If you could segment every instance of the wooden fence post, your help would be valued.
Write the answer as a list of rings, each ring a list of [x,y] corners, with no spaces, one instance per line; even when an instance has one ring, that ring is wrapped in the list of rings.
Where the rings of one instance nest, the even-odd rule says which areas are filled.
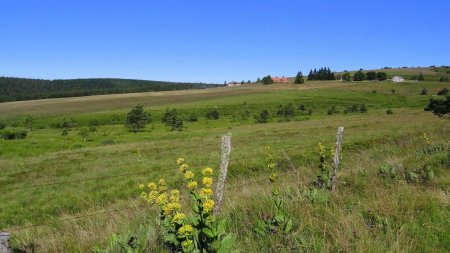
[[[0,253],[12,253],[12,251],[9,243],[10,237],[10,233],[0,232]]]
[[[334,154],[333,163],[332,182],[331,189],[333,193],[336,189],[337,177],[337,172],[339,165],[340,161],[339,160],[342,143],[344,127],[340,126],[342,127],[338,127]]]
[[[230,156],[231,150],[231,133],[227,133],[226,135],[222,136],[221,145],[221,157],[220,172],[216,186],[215,194],[214,199],[215,201],[214,214],[218,214],[220,211],[221,206],[223,198],[224,190],[225,183],[227,175]]]

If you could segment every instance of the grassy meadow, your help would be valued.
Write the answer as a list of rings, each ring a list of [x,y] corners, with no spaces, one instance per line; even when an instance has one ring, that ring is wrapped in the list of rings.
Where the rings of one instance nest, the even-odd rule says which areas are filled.
[[[229,230],[237,237],[235,252],[450,252],[450,121],[423,110],[430,98],[450,83],[431,81],[409,83],[369,82],[310,81],[303,84],[248,85],[198,90],[108,95],[0,103],[0,121],[10,126],[22,126],[27,114],[33,117],[32,129],[24,140],[0,140],[0,230],[12,233],[14,247],[27,252],[89,252],[95,247],[105,247],[113,233],[127,238],[142,225],[154,224],[158,211],[139,198],[138,184],[165,178],[171,187],[182,189],[183,180],[174,161],[183,156],[196,173],[206,166],[218,169],[220,161],[220,138],[227,132],[232,132],[232,151],[230,168],[221,215],[228,221]],[[285,241],[273,236],[262,237],[252,232],[256,222],[271,211],[269,173],[264,164],[265,146],[272,147],[276,159],[282,195],[294,223],[293,231]],[[320,196],[305,196],[304,192],[318,175],[318,143],[324,143],[329,150],[334,143],[338,126],[345,126],[341,165],[336,193],[321,192]],[[141,133],[130,133],[123,125],[127,112],[139,102],[151,113],[153,121]],[[429,166],[434,174],[431,179],[412,182],[403,178],[380,176],[382,166],[411,170]],[[183,119],[185,128],[181,131],[172,131],[160,122],[164,112],[174,107]],[[290,103],[295,107],[295,116],[289,118],[277,116],[278,106]],[[77,125],[64,136],[56,125],[64,119],[75,119]],[[166,252],[153,233],[149,241],[150,252]],[[267,108],[271,117],[268,123],[256,123],[254,117]],[[204,115],[215,107],[220,113],[219,120],[208,120]],[[344,112],[347,107],[364,105],[368,108],[367,112]],[[82,127],[94,128],[85,139],[77,134]],[[198,121],[189,123],[190,114],[196,114]],[[336,113],[330,115],[326,112],[334,105]],[[298,109],[303,104],[311,115]],[[428,145],[423,138],[424,133],[431,139]],[[426,88],[428,95],[419,94]],[[393,114],[385,113],[391,107]]]

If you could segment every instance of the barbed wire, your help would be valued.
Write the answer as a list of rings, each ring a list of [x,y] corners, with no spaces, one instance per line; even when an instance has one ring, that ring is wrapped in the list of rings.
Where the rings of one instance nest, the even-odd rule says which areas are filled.
[[[154,172],[155,167],[150,170],[145,170],[137,172],[134,172],[116,175],[112,175],[96,177],[80,179],[72,180],[57,182],[47,183],[32,185],[18,187],[14,187],[2,189],[0,189],[0,192],[4,192],[18,190],[34,188],[53,186],[55,185],[70,184],[83,182],[97,180],[103,180],[113,178],[117,178],[130,176],[148,173]],[[247,159],[256,158],[254,157],[256,156],[252,155],[251,156],[239,157],[239,159],[235,160],[231,160],[230,163],[238,163],[244,161],[248,162],[249,160]],[[196,167],[211,166],[211,162],[206,164],[194,165]],[[298,148],[292,148],[290,149],[284,149],[281,151],[288,152],[286,151],[298,150]]]

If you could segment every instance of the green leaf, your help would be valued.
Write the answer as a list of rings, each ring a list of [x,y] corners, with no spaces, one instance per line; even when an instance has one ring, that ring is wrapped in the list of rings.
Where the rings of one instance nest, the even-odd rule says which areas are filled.
[[[290,232],[292,228],[292,226],[293,224],[291,219],[290,218],[287,222],[285,229],[285,233],[290,233]]]
[[[203,228],[202,231],[202,232],[208,236],[210,238],[214,238],[215,236],[215,235],[214,231],[210,228],[206,227],[207,228]]]
[[[217,253],[227,253],[231,252],[231,251],[236,239],[232,234],[229,234],[223,238],[221,242],[220,246]]]

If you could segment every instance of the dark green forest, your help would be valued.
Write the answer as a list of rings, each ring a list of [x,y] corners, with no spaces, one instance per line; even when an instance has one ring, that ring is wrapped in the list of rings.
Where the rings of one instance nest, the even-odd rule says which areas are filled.
[[[216,84],[171,82],[143,80],[106,78],[84,79],[51,80],[5,77],[0,77],[0,102],[53,98],[84,96],[107,94],[146,92],[194,89],[200,89],[221,86]]]

